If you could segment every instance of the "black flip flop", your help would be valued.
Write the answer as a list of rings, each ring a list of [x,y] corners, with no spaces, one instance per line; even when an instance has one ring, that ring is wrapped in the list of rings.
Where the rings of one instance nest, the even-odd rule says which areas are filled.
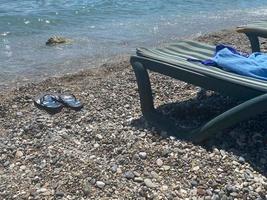
[[[65,105],[66,106],[71,108],[75,110],[81,110],[83,107],[83,103],[81,103],[81,101],[76,98],[73,94],[60,94],[58,97],[58,101]]]
[[[51,94],[43,94],[34,99],[34,103],[37,107],[45,110],[49,112],[55,113],[60,111],[63,107],[62,102],[61,104],[58,100],[59,97],[57,95]]]

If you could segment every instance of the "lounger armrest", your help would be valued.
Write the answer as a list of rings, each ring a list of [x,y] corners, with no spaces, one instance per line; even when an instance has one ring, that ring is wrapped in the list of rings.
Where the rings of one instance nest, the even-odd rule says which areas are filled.
[[[259,52],[260,50],[260,46],[259,37],[266,38],[267,38],[267,20],[263,20],[261,21],[257,21],[251,24],[246,25],[237,27],[236,31],[240,33],[242,33],[246,34],[246,35],[250,41],[251,45],[252,52]]]
[[[248,38],[250,42],[251,46],[252,52],[259,52],[261,51],[260,46],[259,37],[267,38],[267,26],[266,28],[264,27],[259,28],[259,27],[248,26],[245,26],[241,27],[237,27],[236,31],[239,33],[245,33]]]
[[[266,28],[262,28],[248,27],[237,27],[236,31],[239,33],[249,34],[254,35],[258,37],[260,37],[267,38],[267,26]]]

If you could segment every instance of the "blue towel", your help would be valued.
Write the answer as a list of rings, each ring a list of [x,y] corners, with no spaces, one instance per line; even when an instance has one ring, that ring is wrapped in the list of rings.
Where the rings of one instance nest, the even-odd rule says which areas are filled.
[[[258,52],[247,55],[237,51],[237,50],[231,47],[223,45],[217,45],[216,48],[215,53],[213,57],[207,60],[188,59],[188,61],[195,61],[200,62],[204,65],[217,67],[226,71],[235,73],[240,75],[252,77],[263,80],[267,81],[267,54],[262,53]]]

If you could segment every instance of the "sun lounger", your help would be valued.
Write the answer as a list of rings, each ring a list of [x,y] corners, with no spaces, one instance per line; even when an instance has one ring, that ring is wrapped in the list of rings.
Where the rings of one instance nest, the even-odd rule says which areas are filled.
[[[251,44],[252,52],[260,52],[259,36],[260,37],[267,38],[267,21],[260,21],[258,22],[254,22],[254,23],[243,26],[237,27],[237,32],[246,34],[249,39]]]
[[[131,57],[131,64],[135,73],[139,90],[141,104],[141,108],[144,118],[154,126],[168,132],[171,135],[175,135],[179,138],[189,140],[195,142],[201,142],[220,132],[224,129],[249,118],[257,115],[267,110],[267,82],[253,78],[247,77],[224,71],[218,68],[204,66],[198,63],[187,62],[187,58],[204,59],[210,58],[214,54],[215,46],[192,41],[180,41],[165,48],[151,49],[141,48],[137,49],[137,55]],[[186,82],[233,97],[244,102],[216,117],[197,129],[186,129],[175,126],[175,122],[156,110],[154,106],[148,70],[156,72]]]

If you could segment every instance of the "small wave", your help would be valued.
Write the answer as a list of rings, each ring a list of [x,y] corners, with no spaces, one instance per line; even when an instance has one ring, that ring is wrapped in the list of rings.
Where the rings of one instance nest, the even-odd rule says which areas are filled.
[[[10,34],[10,32],[2,32],[4,33],[0,33],[1,36],[6,36]]]

